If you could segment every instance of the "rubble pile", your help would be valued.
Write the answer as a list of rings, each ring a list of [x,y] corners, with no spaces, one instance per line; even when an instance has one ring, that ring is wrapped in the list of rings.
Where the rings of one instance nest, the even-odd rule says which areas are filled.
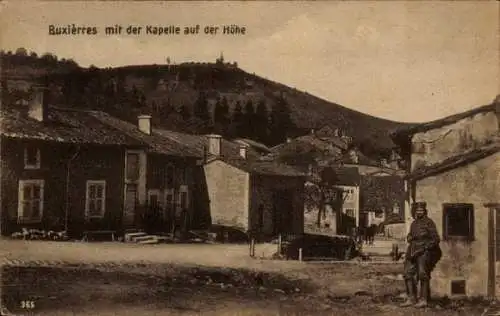
[[[65,241],[69,240],[69,238],[66,231],[53,231],[51,230],[47,231],[43,230],[33,229],[22,228],[21,232],[15,232],[11,234],[11,238],[15,239],[32,240],[44,240],[61,241]]]

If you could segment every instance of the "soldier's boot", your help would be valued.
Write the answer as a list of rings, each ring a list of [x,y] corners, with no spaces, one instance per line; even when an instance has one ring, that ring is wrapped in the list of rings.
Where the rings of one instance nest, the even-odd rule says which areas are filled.
[[[417,290],[416,285],[414,279],[406,279],[405,281],[407,298],[406,299],[400,306],[401,307],[407,307],[415,305],[417,302],[416,294]]]
[[[419,302],[414,306],[417,308],[423,308],[428,307],[430,298],[430,285],[429,280],[421,280],[420,283],[420,291],[421,293]]]

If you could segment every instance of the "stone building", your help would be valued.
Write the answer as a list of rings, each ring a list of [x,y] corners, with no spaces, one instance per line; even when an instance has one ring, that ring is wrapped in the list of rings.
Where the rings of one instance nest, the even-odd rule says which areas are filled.
[[[500,200],[500,170],[499,105],[498,101],[469,111],[396,132],[392,137],[401,147],[401,153],[409,163],[406,185],[407,192],[406,221],[408,227],[412,220],[408,206],[414,201],[427,201],[428,216],[436,223],[440,237],[443,255],[435,270],[432,280],[433,289],[438,295],[457,296],[487,296],[494,297],[499,294],[496,272],[496,263],[500,256],[500,231],[497,227],[500,219],[498,204]]]
[[[245,143],[226,140],[219,135],[193,135],[161,130],[156,131],[162,135],[182,143],[204,155],[203,166],[202,182],[206,183],[207,205],[210,215],[212,225],[225,227],[259,235],[265,238],[275,236],[280,233],[291,233],[298,234],[303,233],[304,225],[304,191],[305,175],[295,168],[277,162],[263,160],[259,152],[254,150]],[[197,191],[199,195],[205,194],[202,189]]]

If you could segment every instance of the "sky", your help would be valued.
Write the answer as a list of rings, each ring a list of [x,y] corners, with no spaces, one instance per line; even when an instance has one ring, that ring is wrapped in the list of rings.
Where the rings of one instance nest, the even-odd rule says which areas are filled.
[[[40,54],[51,52],[62,58],[72,58],[82,66],[108,67],[139,64],[165,64],[167,57],[174,63],[190,61],[215,61],[222,51],[227,62],[237,61],[242,70],[276,81],[361,112],[395,121],[422,122],[436,119],[490,103],[499,92],[499,3],[494,1],[435,1],[431,2],[365,1],[316,1],[312,2],[264,1],[241,2],[225,1],[206,2],[100,1],[79,2],[75,1],[27,1],[12,0],[0,2],[0,48],[13,51],[20,46]],[[145,33],[147,25],[167,27],[172,25],[182,27],[200,25],[200,33],[187,35],[154,35]],[[98,35],[49,35],[49,25],[64,26],[70,25],[98,27]],[[222,26],[235,24],[246,29],[245,35],[221,35]],[[123,35],[105,35],[104,28],[117,24],[123,26]],[[126,34],[127,26],[142,26],[141,35]],[[216,35],[203,33],[206,26],[220,27]]]

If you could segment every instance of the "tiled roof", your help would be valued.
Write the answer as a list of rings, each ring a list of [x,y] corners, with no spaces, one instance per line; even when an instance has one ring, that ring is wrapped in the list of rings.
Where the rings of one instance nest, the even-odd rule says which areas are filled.
[[[114,145],[145,146],[146,144],[125,134],[114,128],[103,123],[94,116],[100,112],[55,108],[48,108],[48,120],[44,122],[40,122],[27,116],[26,112],[18,108],[3,107],[1,111],[0,120],[0,135],[11,138],[26,139],[32,139],[65,143],[95,144],[104,145]]]
[[[361,176],[360,175],[357,168],[353,167],[344,167],[340,168],[336,168],[334,173],[335,181],[331,181],[339,185],[354,186],[358,186],[360,183]]]
[[[268,161],[262,160],[260,155],[251,147],[247,148],[247,158],[245,159],[240,156],[240,144],[236,142],[231,141],[221,138],[221,153],[220,157],[211,156],[207,157],[208,162],[219,159],[232,166],[250,173],[266,175],[287,176],[304,176],[304,174],[292,167],[272,161]],[[199,135],[189,134],[158,129],[152,130],[159,135],[176,141],[186,145],[196,152],[198,154],[203,155],[208,141],[208,136],[204,135]]]
[[[347,147],[346,143],[337,137],[332,137],[320,138],[313,135],[305,135],[293,139],[288,142],[277,145],[271,148],[271,152],[282,154],[290,154],[299,151],[309,151],[316,150],[323,151],[329,149],[332,145],[341,149],[345,150]]]
[[[423,132],[451,124],[468,117],[471,117],[477,114],[482,113],[494,111],[499,112],[500,104],[498,96],[497,96],[496,100],[490,104],[482,106],[460,113],[436,120],[430,122],[414,125],[408,128],[404,128],[397,130],[390,135],[395,141],[399,140],[403,140],[412,135],[418,133]]]
[[[190,134],[161,129],[153,129],[153,133],[165,138],[176,142],[185,145],[191,151],[201,158],[205,153],[205,148],[208,143],[208,135],[202,135]],[[225,159],[243,159],[240,155],[239,151],[240,145],[225,139],[221,137],[221,157]],[[250,161],[259,157],[259,154],[251,148],[248,148],[247,152],[247,156]],[[207,158],[213,158],[212,156]]]
[[[138,129],[137,125],[121,120],[103,112],[92,112],[93,116],[102,123],[112,127],[133,138],[145,143],[149,146],[151,152],[166,155],[185,157],[201,158],[203,156],[199,153],[186,144],[162,136],[153,129],[151,134],[149,135],[142,132]]]
[[[260,151],[265,152],[267,153],[271,151],[269,147],[261,143],[250,139],[244,138],[238,138],[240,139],[236,139],[235,142],[241,143],[241,142],[249,145]]]
[[[413,180],[417,180],[421,179],[444,172],[473,162],[484,158],[496,153],[500,151],[500,143],[497,139],[491,144],[486,145],[480,148],[469,151],[460,155],[449,158],[439,163],[428,166],[424,166],[417,169],[407,176],[408,178]]]
[[[356,162],[353,161],[349,153],[350,152],[345,153],[342,158],[342,162],[345,164],[351,164],[369,166],[380,166],[380,164],[376,161],[368,157],[358,150],[356,150],[357,158],[358,156],[358,161]]]

